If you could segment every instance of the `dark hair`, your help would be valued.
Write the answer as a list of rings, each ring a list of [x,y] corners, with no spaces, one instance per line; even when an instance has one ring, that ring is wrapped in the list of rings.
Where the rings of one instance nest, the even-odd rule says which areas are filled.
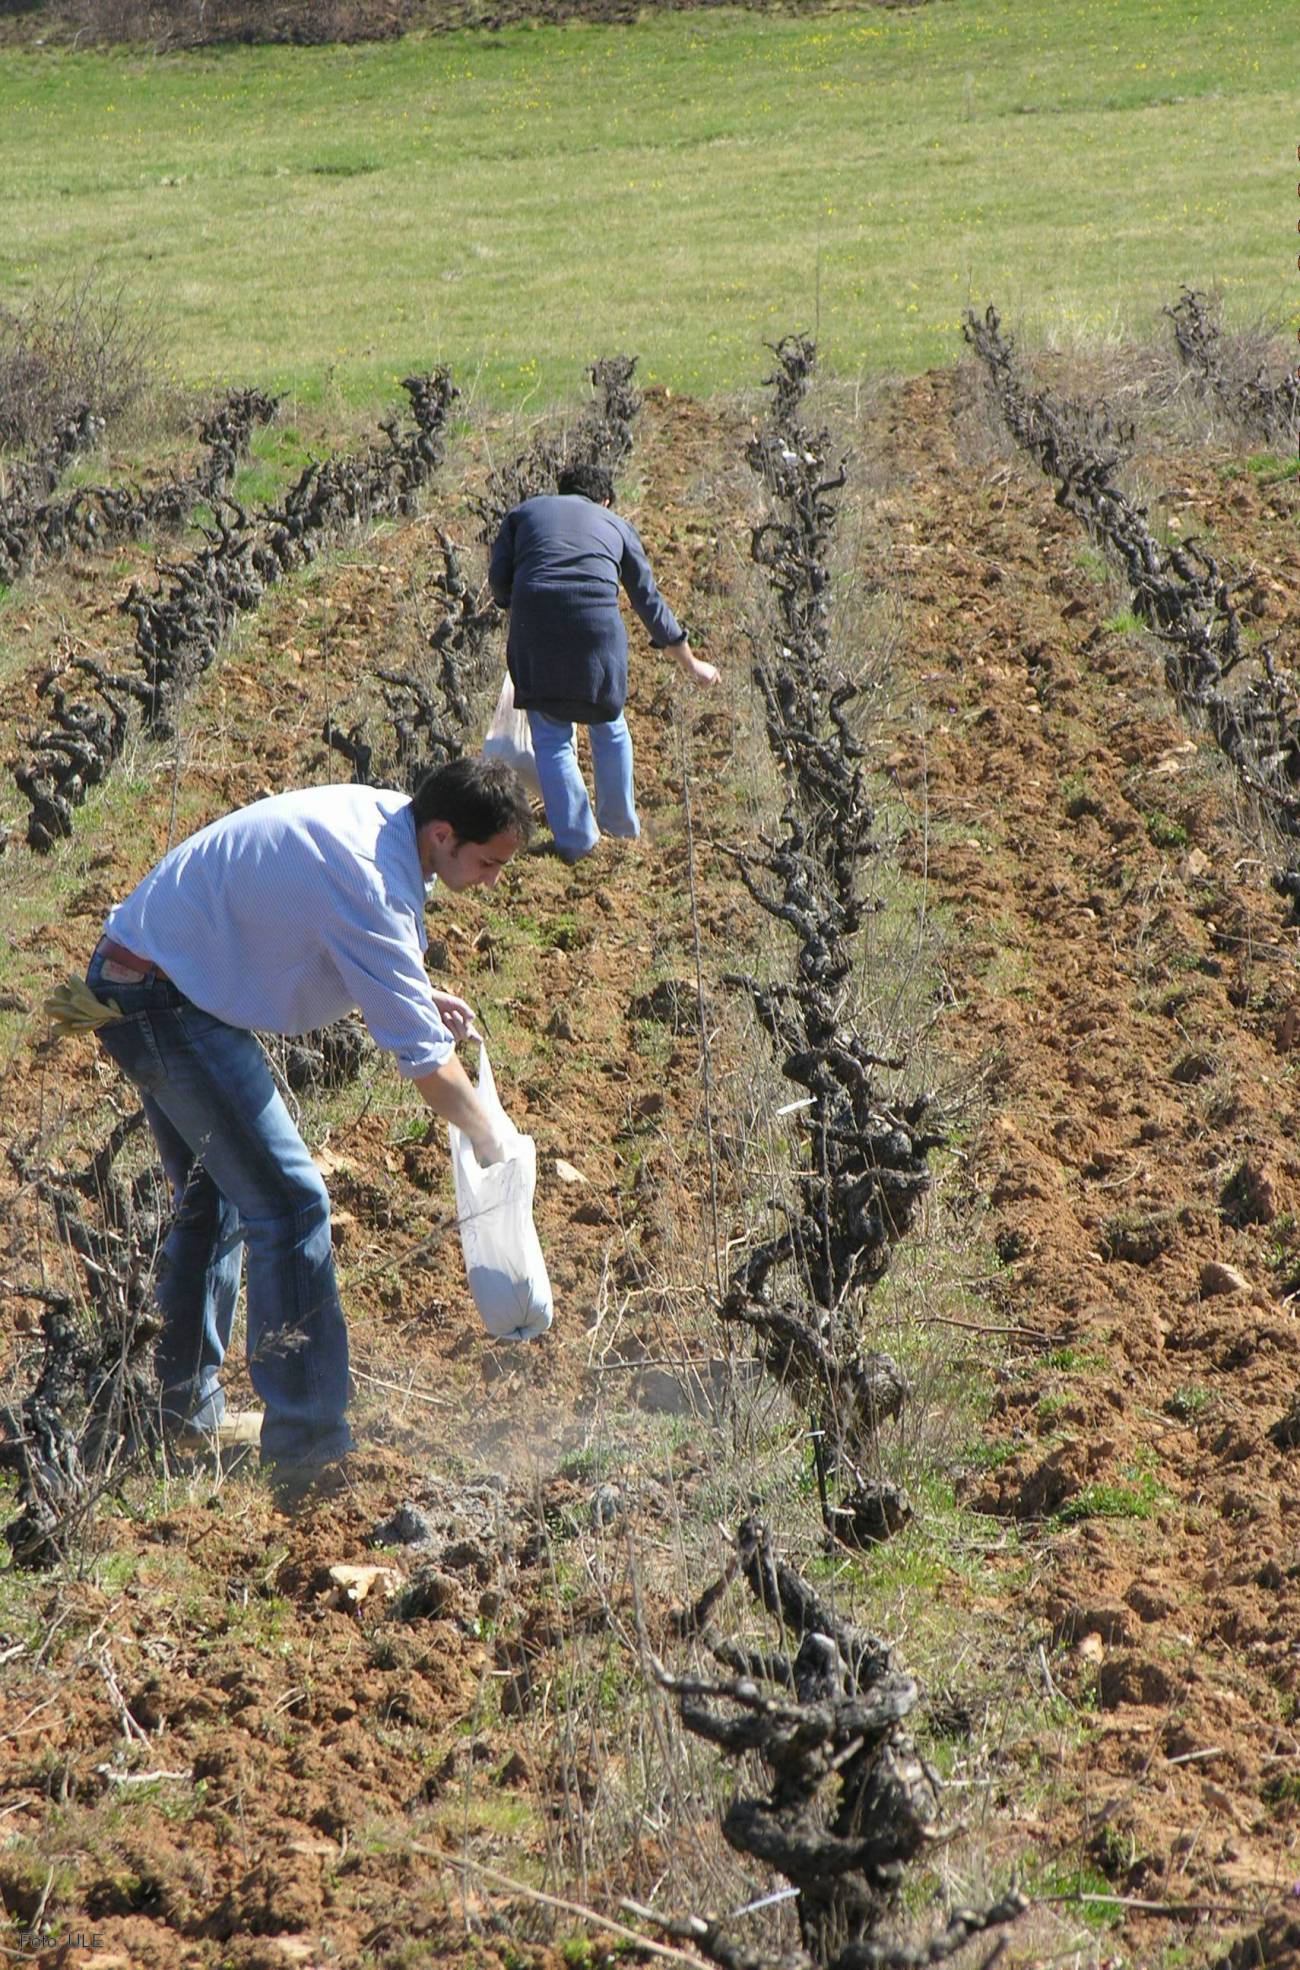
[[[614,502],[614,482],[611,472],[605,467],[592,462],[576,461],[562,467],[557,474],[557,491],[561,494],[580,494],[597,503]]]
[[[465,755],[428,772],[417,785],[413,797],[413,814],[417,830],[435,820],[448,821],[459,840],[482,844],[503,831],[518,835],[521,846],[526,845],[532,832],[532,815],[527,793],[517,773],[505,760]]]

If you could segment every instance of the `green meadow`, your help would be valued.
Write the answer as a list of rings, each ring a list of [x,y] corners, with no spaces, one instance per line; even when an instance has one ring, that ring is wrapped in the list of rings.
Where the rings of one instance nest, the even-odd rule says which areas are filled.
[[[405,369],[440,359],[494,403],[571,393],[578,364],[619,347],[640,353],[642,380],[700,393],[756,379],[762,339],[796,326],[817,329],[826,365],[839,373],[910,372],[954,359],[962,308],[994,299],[1014,329],[1067,340],[1145,333],[1181,282],[1220,289],[1229,321],[1299,318],[1295,75],[1300,25],[1290,0],[935,0],[919,8],[782,15],[721,11],[651,15],[630,26],[523,26],[339,49],[236,49],[180,56],[7,49],[0,70],[0,176],[7,197],[0,246],[0,302],[95,269],[160,325],[171,368],[183,382],[242,379],[360,403],[388,394]]]

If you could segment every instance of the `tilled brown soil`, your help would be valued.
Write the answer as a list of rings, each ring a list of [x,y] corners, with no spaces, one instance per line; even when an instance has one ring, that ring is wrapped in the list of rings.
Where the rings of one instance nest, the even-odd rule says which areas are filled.
[[[485,1346],[458,1267],[441,1146],[419,1139],[383,1073],[335,1109],[324,1144],[357,1351],[364,1450],[352,1493],[288,1521],[251,1478],[181,1479],[107,1518],[86,1573],[5,1600],[0,1893],[18,1928],[58,1919],[92,1944],[73,1961],[116,1967],[542,1961],[544,1922],[527,1898],[457,1867],[467,1853],[506,1874],[561,1851],[555,1828],[614,1814],[617,1775],[566,1726],[562,1684],[576,1639],[602,1647],[631,1602],[556,1573],[557,1541],[591,1542],[608,1517],[667,1547],[683,1505],[712,1483],[687,1423],[671,1458],[647,1450],[636,1419],[673,1400],[685,1353],[675,1295],[711,1280],[714,1236],[698,1039],[633,1009],[665,974],[694,982],[691,873],[681,819],[685,759],[697,818],[695,900],[706,986],[744,957],[761,930],[725,849],[745,825],[748,529],[755,503],[741,416],[652,395],[637,434],[638,521],[665,591],[730,677],[726,697],[686,703],[683,743],[666,672],[636,662],[632,711],[646,839],[571,871],[530,855],[509,871],[496,897],[436,902],[429,922],[448,981],[483,1006],[508,1104],[539,1141],[538,1222],[558,1295],[555,1332],[521,1358]],[[902,591],[897,724],[867,736],[903,810],[903,858],[950,920],[941,1033],[981,1095],[960,1174],[989,1243],[988,1327],[1016,1332],[965,1502],[1015,1528],[1020,1550],[987,1558],[989,1598],[1004,1592],[1007,1648],[1077,1724],[1052,1738],[1052,1817],[1008,1774],[998,1854],[1059,1861],[1130,1901],[1094,1951],[1037,1927],[1006,1960],[1152,1964],[1182,1938],[1203,1962],[1230,1936],[1266,1934],[1279,1964],[1299,1866],[1296,1702],[1300,1684],[1300,1451],[1268,1436],[1294,1400],[1299,1282],[1295,946],[1244,805],[1214,755],[1170,713],[1152,646],[1105,623],[1118,606],[1046,484],[995,449],[966,381],[944,373],[883,393],[854,435],[864,480],[864,576]],[[418,523],[282,595],[209,679],[185,744],[183,826],[270,787],[331,775],[320,724],[410,632],[432,536]],[[1295,640],[1296,492],[1224,473],[1234,460],[1190,449],[1146,462],[1175,519],[1254,571],[1261,624]],[[66,851],[66,910],[27,933],[33,1010],[49,977],[84,959],[103,912],[165,844],[172,788],[161,776],[114,835]],[[4,1086],[14,1133],[51,1129],[69,1161],[112,1083],[87,1046],[42,1057],[35,1021],[16,1038]],[[600,1847],[583,1892],[602,1909],[671,1879],[671,1852],[717,1835],[646,1819]],[[0,1296],[12,1331],[34,1321],[5,1283],[39,1276],[40,1214],[5,1171]],[[615,1375],[626,1392],[624,1452],[593,1468],[589,1426]],[[391,1566],[409,1597],[398,1620],[382,1579],[358,1609],[328,1573],[337,1562]],[[425,1544],[366,1541],[405,1499],[425,1514]],[[641,1613],[654,1646],[666,1635],[667,1594],[649,1593]],[[721,1238],[745,1228],[723,1169]]]
[[[994,1396],[987,1472],[967,1484],[977,1508],[1031,1527],[1040,1560],[1022,1614],[1052,1653],[1049,1673],[1087,1721],[1075,1766],[1080,1834],[1100,1873],[1135,1900],[1205,1905],[1213,1922],[1299,1893],[1296,1712],[1300,1678],[1300,1477],[1296,1450],[1269,1437],[1296,1397],[1296,934],[1268,883],[1271,867],[1211,746],[1170,715],[1155,645],[1105,626],[1118,605],[1100,587],[1077,525],[1019,463],[972,465],[978,419],[945,375],[909,384],[888,409],[881,450],[900,480],[887,499],[908,601],[907,678],[925,712],[917,738],[896,743],[889,768],[913,807],[924,794],[930,833],[913,846],[914,865],[953,912],[948,1042],[989,1073],[990,1109],[967,1162],[1003,1272],[989,1292],[990,1320],[1042,1334],[1042,1366],[1013,1379]],[[1293,650],[1298,617],[1295,481],[1264,488],[1235,472],[1239,459],[1195,454],[1145,461],[1170,517],[1256,581],[1258,617]],[[1155,1960],[1140,1931],[1125,1961]],[[1031,1828],[1036,1842],[1059,1839],[1060,1825]]]

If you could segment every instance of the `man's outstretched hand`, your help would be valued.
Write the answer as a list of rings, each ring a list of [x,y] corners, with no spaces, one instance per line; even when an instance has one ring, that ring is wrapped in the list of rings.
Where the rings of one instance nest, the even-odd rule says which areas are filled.
[[[720,674],[715,666],[696,657],[687,638],[680,645],[674,646],[674,651],[683,672],[695,685],[712,688],[720,682]]]
[[[435,990],[432,995],[439,1014],[455,1042],[459,1043],[469,1035],[474,1023],[475,1013],[468,1003],[451,993]]]

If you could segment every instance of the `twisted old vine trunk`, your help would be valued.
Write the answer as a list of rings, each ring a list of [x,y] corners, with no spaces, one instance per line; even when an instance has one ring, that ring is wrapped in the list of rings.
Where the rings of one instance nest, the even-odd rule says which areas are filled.
[[[879,1427],[903,1408],[908,1387],[891,1357],[862,1348],[858,1326],[861,1295],[882,1277],[929,1181],[925,1160],[942,1136],[923,1127],[926,1098],[895,1107],[878,1093],[872,1070],[887,1065],[846,1021],[844,985],[851,968],[849,941],[862,921],[861,861],[873,848],[861,757],[846,711],[859,688],[831,652],[828,549],[845,462],[831,463],[829,434],[807,432],[797,417],[816,355],[811,341],[789,336],[776,346],[774,420],[748,447],[776,511],[753,531],[753,557],[767,572],[777,616],[771,638],[755,641],[753,677],[763,700],[769,741],[787,785],[780,837],[740,861],[742,878],[757,904],[795,933],[794,980],[770,987],[736,974],[776,1046],[784,1074],[810,1092],[798,1203],[784,1231],[756,1247],[719,1309],[722,1320],[749,1328],[767,1368],[808,1412],[827,1533],[854,1546],[887,1537],[912,1514],[906,1494],[862,1474]],[[775,1958],[736,1942],[721,1923],[694,1918],[666,1925],[727,1970],[892,1970],[945,1960],[974,1935],[1012,1919],[1025,1904],[1015,1893],[980,1912],[960,1911],[918,1948],[888,1940],[905,1871],[934,1835],[939,1795],[906,1724],[920,1696],[914,1680],[897,1669],[886,1643],[836,1616],[797,1571],[779,1558],[762,1523],[743,1521],[728,1570],[699,1597],[684,1623],[729,1674],[716,1682],[655,1671],[677,1700],[685,1728],[737,1758],[757,1753],[769,1782],[765,1794],[740,1793],[721,1821],[727,1842],[794,1885],[802,1951]],[[712,1621],[725,1592],[738,1575],[786,1645],[762,1651],[719,1636]],[[778,1301],[773,1281],[789,1281]]]

